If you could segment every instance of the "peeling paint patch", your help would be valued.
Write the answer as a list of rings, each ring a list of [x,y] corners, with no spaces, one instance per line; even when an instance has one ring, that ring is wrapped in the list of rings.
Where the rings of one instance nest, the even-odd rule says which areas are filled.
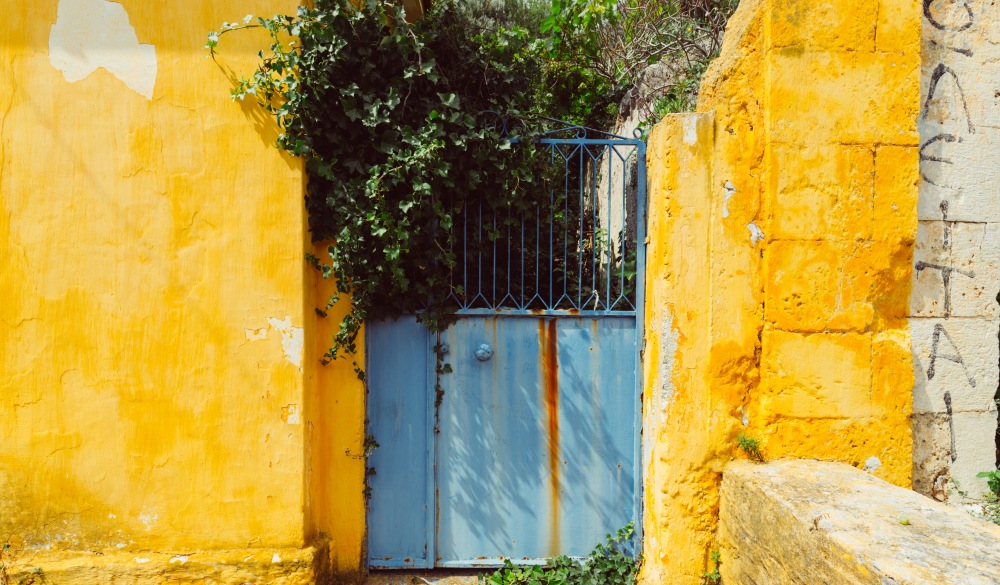
[[[247,341],[253,341],[262,340],[266,339],[267,335],[267,327],[262,327],[257,329],[245,328],[245,333]]]
[[[882,462],[878,457],[872,456],[867,459],[864,466],[864,471],[871,473],[875,471],[882,466]]]
[[[698,140],[697,131],[697,116],[693,115],[684,116],[683,123],[683,142],[688,145],[692,145],[696,144]]]
[[[175,563],[186,564],[189,559],[189,555],[176,555],[169,560],[169,563]]]
[[[731,198],[735,195],[737,191],[734,185],[730,181],[726,181],[724,188],[725,189],[722,213],[722,218],[728,218],[730,214],[728,207],[728,203]]]
[[[657,374],[659,378],[659,403],[658,408],[661,423],[665,420],[667,411],[674,397],[673,371],[679,345],[678,341],[679,333],[673,325],[673,315],[668,309],[661,319],[660,336],[661,357]]]
[[[287,315],[284,319],[268,318],[267,321],[271,327],[278,331],[282,337],[282,347],[284,354],[286,360],[301,369],[304,344],[304,329],[301,327],[292,327],[291,322],[291,317]]]
[[[764,232],[757,226],[755,222],[750,222],[747,226],[750,231],[750,238],[752,246],[756,247],[757,243],[761,241],[765,238]]]
[[[151,529],[158,520],[158,514],[144,511],[139,514],[139,518],[140,522],[144,525],[147,531]]]
[[[150,558],[139,557],[137,557],[134,559],[136,563],[141,564],[150,562]]]
[[[287,424],[296,425],[301,424],[301,416],[299,404],[290,404],[281,408],[281,420]]]
[[[82,80],[100,68],[104,68],[131,89],[151,100],[153,95],[157,72],[157,61],[155,47],[150,44],[140,44],[124,7],[120,4],[104,0],[60,0],[56,20],[51,28],[49,42],[49,59],[51,64],[62,72],[66,80],[71,83]]]
[[[280,563],[281,559],[278,553],[274,553],[272,557],[271,562],[273,564]]]

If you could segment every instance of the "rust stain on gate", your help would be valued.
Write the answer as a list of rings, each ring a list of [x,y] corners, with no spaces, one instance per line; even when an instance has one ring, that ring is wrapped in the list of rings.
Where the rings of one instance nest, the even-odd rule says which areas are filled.
[[[560,458],[559,409],[558,359],[556,319],[539,320],[539,342],[543,389],[547,413],[548,431],[548,454],[550,474],[550,490],[551,530],[549,547],[551,556],[558,555],[560,550]]]

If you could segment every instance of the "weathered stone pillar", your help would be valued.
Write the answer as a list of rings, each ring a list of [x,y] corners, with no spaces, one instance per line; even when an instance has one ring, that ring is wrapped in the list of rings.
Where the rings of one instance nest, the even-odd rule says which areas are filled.
[[[986,483],[975,474],[995,468],[997,415],[994,399],[998,386],[998,333],[1000,312],[996,300],[1000,284],[1000,99],[1000,6],[984,0],[953,1],[923,0],[923,58],[919,126],[921,143],[919,220],[911,310],[916,385],[914,391],[914,486],[918,491],[943,501],[962,490],[975,497],[984,492]]]

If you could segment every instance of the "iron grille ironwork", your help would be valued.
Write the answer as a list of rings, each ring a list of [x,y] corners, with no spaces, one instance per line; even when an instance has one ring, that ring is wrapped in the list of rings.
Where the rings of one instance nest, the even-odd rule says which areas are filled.
[[[638,306],[636,276],[641,274],[643,257],[638,248],[644,239],[645,155],[645,144],[639,132],[633,139],[572,125],[565,125],[532,138],[547,158],[552,171],[546,183],[548,200],[546,208],[544,193],[537,193],[533,213],[481,203],[466,205],[454,224],[457,262],[452,275],[452,300],[460,314],[522,313],[526,314],[567,313],[635,314]]]

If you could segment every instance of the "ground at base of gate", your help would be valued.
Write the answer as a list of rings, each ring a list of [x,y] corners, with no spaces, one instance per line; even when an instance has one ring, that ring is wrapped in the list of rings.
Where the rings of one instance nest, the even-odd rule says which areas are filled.
[[[385,571],[383,572],[372,572],[365,581],[365,585],[464,585],[478,583],[478,573],[470,571],[407,571],[403,572],[397,571]]]

